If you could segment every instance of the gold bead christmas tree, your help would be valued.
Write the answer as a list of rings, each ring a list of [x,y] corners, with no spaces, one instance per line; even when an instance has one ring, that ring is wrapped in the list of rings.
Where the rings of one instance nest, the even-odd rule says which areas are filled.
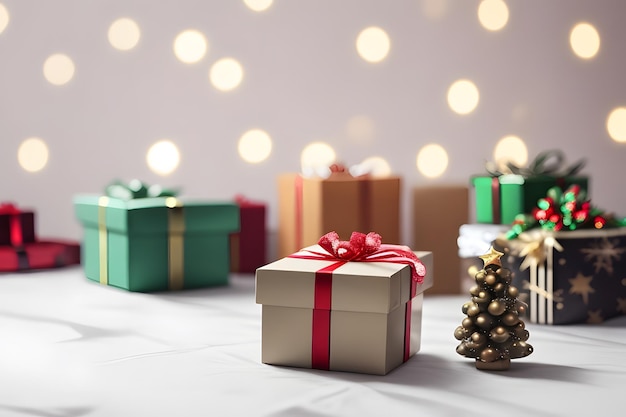
[[[532,346],[526,342],[529,337],[529,332],[525,328],[525,324],[520,318],[525,312],[527,305],[518,299],[519,292],[517,288],[511,285],[512,274],[510,270],[503,268],[500,259],[504,254],[495,250],[491,247],[488,253],[480,256],[484,263],[484,267],[474,275],[476,283],[470,290],[471,300],[462,306],[462,312],[467,316],[457,328],[454,333],[455,338],[461,342],[456,349],[459,354],[476,360],[476,368],[486,370],[504,370],[509,369],[511,359],[520,358],[530,355],[533,351]]]

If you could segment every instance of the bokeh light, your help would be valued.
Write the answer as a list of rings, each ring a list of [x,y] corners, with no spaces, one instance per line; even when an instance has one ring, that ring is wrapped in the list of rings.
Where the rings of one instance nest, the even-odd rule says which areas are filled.
[[[138,43],[140,39],[141,33],[139,26],[135,21],[129,18],[121,18],[114,21],[110,26],[108,32],[108,40],[113,47],[119,50],[125,51],[134,48]]]
[[[357,176],[368,174],[374,177],[388,177],[391,173],[391,167],[389,163],[382,157],[378,156],[374,156],[365,159],[359,164],[349,167],[350,174],[356,177]]]
[[[430,178],[440,177],[445,171],[448,165],[448,155],[445,149],[441,146],[437,144],[428,144],[421,148],[417,155],[416,164],[418,171],[423,175]]]
[[[239,86],[242,81],[244,73],[241,64],[236,60],[232,58],[222,58],[212,65],[209,74],[209,78],[212,85],[219,90],[224,91],[229,91]]]
[[[17,156],[19,165],[26,171],[31,172],[37,172],[43,169],[47,164],[49,156],[48,148],[45,142],[39,138],[33,137],[25,140],[19,145]]]
[[[252,129],[244,133],[240,138],[238,144],[238,150],[239,154],[244,161],[251,163],[258,163],[266,160],[270,155],[272,148],[272,139],[268,133],[260,129]]]
[[[336,162],[336,154],[333,148],[325,142],[313,142],[306,146],[301,153],[301,161],[302,173],[307,176],[314,175],[323,175],[325,170],[327,170],[329,166]]]
[[[181,62],[189,64],[196,63],[203,59],[207,52],[208,48],[208,43],[204,34],[197,30],[189,29],[191,30],[186,30],[177,35],[174,42],[174,52],[176,56]]]
[[[506,165],[509,161],[517,166],[526,166],[528,162],[528,151],[525,142],[517,136],[513,135],[508,135],[499,140],[494,149],[493,155],[493,159],[497,167],[501,170],[506,171]]]
[[[479,4],[478,11],[478,18],[481,25],[486,29],[492,31],[497,31],[502,29],[507,24],[509,16],[509,10],[506,4],[503,0],[484,0]]]
[[[370,117],[363,115],[355,115],[346,122],[345,130],[348,138],[351,142],[361,145],[365,145],[373,143],[375,135],[375,126],[374,122]]]
[[[169,140],[162,140],[157,142],[150,147],[147,154],[146,160],[149,167],[152,171],[160,175],[166,175],[170,174],[178,167],[180,160],[180,154],[176,145]]]
[[[576,55],[584,59],[589,59],[594,57],[598,53],[600,46],[600,37],[598,32],[594,26],[588,23],[582,22],[574,26],[570,33],[570,44],[573,51]]]
[[[421,2],[422,12],[424,16],[431,20],[438,20],[445,16],[449,8],[448,0],[422,0]]]
[[[609,115],[607,119],[606,126],[610,137],[615,141],[621,143],[626,143],[626,107],[619,107],[612,110]]]
[[[58,53],[60,54],[54,54],[48,57],[44,63],[43,68],[43,73],[46,80],[52,84],[57,85],[63,85],[70,81],[73,77],[75,72],[75,67],[73,61],[68,55]]]
[[[0,34],[5,30],[8,25],[10,19],[8,11],[4,5],[0,3]]]
[[[466,79],[456,80],[449,88],[447,95],[448,106],[455,112],[459,114],[468,114],[475,110],[479,101],[479,93],[478,89],[474,83]]]
[[[257,12],[261,12],[266,10],[273,4],[273,0],[243,0],[245,5],[250,9]]]
[[[360,32],[356,41],[356,48],[360,57],[369,62],[374,63],[382,61],[387,57],[390,49],[390,38],[384,30],[378,27],[368,27]]]

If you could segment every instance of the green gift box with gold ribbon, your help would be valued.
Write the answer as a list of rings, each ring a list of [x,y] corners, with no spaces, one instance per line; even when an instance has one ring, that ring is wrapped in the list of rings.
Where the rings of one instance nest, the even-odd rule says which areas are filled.
[[[164,192],[155,197],[144,195],[139,198],[121,198],[97,195],[79,195],[74,197],[75,215],[84,228],[82,251],[82,261],[87,279],[131,291],[144,292],[163,291],[227,285],[230,266],[229,235],[239,230],[239,208],[235,203],[200,200],[183,200]],[[112,189],[107,188],[107,195],[118,195]]]
[[[548,189],[558,186],[564,189],[574,184],[578,184],[585,191],[589,192],[589,184],[588,177],[584,175],[578,175],[578,171],[583,167],[585,161],[580,161],[568,167],[563,167],[564,157],[563,152],[556,150],[550,150],[541,153],[525,168],[518,167],[512,163],[507,163],[506,173],[493,168],[489,165],[485,168],[490,175],[478,175],[471,177],[471,184],[474,189],[473,196],[476,220],[477,223],[491,224],[511,224],[518,214],[530,212],[540,198],[544,196]]]

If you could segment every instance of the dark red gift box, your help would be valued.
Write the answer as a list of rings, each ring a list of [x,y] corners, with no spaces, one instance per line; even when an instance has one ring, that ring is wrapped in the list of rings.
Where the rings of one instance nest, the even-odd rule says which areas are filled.
[[[240,231],[230,235],[231,263],[231,272],[240,273],[254,273],[258,267],[265,265],[266,261],[266,205],[262,202],[251,201],[238,195],[235,199],[240,209]]]
[[[14,205],[10,203],[2,203],[0,206],[0,245],[13,245],[17,246],[26,243],[30,243],[35,241],[34,211],[28,210],[23,210],[19,209]]]
[[[10,246],[0,246],[0,272],[8,272],[28,270],[45,269],[78,264],[80,263],[80,244],[70,241],[57,240],[53,241],[40,241],[24,244],[21,248]]]
[[[33,211],[20,209],[12,203],[0,203],[0,272],[10,272],[53,268],[80,263],[80,243],[67,240],[37,240],[34,223],[35,216]]]

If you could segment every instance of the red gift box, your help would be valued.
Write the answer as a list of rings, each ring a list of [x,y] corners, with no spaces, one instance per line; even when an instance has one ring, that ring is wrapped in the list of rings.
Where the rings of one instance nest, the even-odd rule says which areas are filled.
[[[57,240],[52,241],[40,241],[31,243],[27,243],[20,247],[6,246],[0,246],[0,272],[9,272],[27,270],[45,269],[78,264],[80,263],[80,244],[71,241]]]
[[[80,263],[80,244],[74,241],[62,240],[37,240],[34,225],[34,212],[30,210],[23,210],[11,203],[1,203],[0,208],[0,272],[9,272],[53,268]]]
[[[27,243],[35,242],[34,212],[30,210],[22,210],[12,203],[2,203],[0,206],[0,245],[9,245],[18,246]]]
[[[240,211],[240,231],[230,235],[231,272],[240,273],[254,273],[258,267],[263,266],[266,262],[267,257],[266,238],[267,234],[266,229],[266,207],[265,203],[256,201],[251,201],[246,198],[241,196],[237,196],[234,201],[239,205]]]

